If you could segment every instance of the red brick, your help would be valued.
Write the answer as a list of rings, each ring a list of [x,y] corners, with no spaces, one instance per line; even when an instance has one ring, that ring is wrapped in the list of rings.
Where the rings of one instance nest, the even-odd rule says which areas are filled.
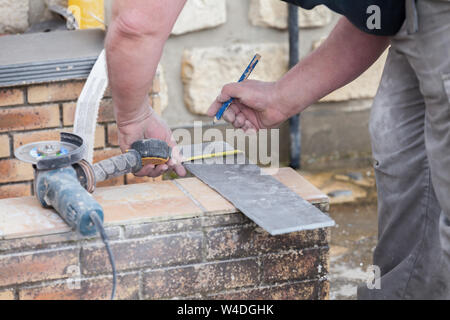
[[[330,285],[329,281],[325,280],[327,281],[322,281],[320,282],[319,293],[319,299],[322,300],[329,300],[330,289]]]
[[[66,232],[62,231],[58,233],[48,233],[42,232],[41,235],[28,236],[24,237],[18,236],[14,236],[0,241],[0,253],[6,254],[7,253],[21,252],[35,250],[42,250],[55,248],[56,246],[60,247],[67,246],[76,241],[80,240],[80,236],[76,233],[66,227]],[[107,226],[105,231],[110,240],[115,240],[119,238],[121,231],[119,226]],[[92,238],[98,238],[98,235],[93,235]],[[47,210],[48,214],[52,214],[51,210]],[[23,219],[27,219],[25,216]],[[86,240],[91,237],[87,237]]]
[[[60,141],[60,132],[73,132],[73,128],[65,128],[61,129],[42,130],[36,131],[30,131],[23,133],[17,133],[13,135],[14,143],[14,149],[16,149],[23,145],[34,142],[43,141],[55,140]],[[95,141],[94,148],[100,148],[104,147],[105,143],[105,137],[104,128],[102,125],[98,125],[96,129],[95,136]]]
[[[28,130],[32,129],[58,127],[60,125],[59,110],[58,105],[44,105],[46,106],[30,107],[23,107],[8,109],[0,109],[0,132],[4,132],[18,130]]]
[[[0,293],[0,299],[1,301],[8,300],[13,300],[15,299],[13,290],[9,289],[11,290],[1,290]]]
[[[202,225],[202,221],[198,218],[190,218],[190,219],[162,221],[157,221],[148,223],[132,224],[125,225],[125,230],[124,234],[126,238],[130,238],[143,237],[153,235],[168,233],[177,233],[196,230],[200,230]],[[0,248],[1,251],[1,245]]]
[[[105,159],[110,158],[114,156],[120,155],[122,153],[120,149],[118,148],[105,148],[107,149],[103,149],[94,151],[94,155],[93,162],[96,163]],[[125,184],[125,176],[122,176],[118,177],[101,182],[97,183],[96,187],[100,188],[103,187],[117,186]]]
[[[242,287],[255,286],[258,282],[258,262],[254,259],[244,259],[236,261],[230,261],[206,264],[201,264],[192,266],[151,271],[144,274],[144,293],[147,299],[154,299],[190,296],[200,292],[215,292]]]
[[[119,145],[118,140],[118,129],[116,124],[114,123],[107,125],[108,139],[108,144],[113,146],[117,146]]]
[[[28,89],[28,102],[31,103],[56,102],[61,101],[74,100],[78,99],[84,85],[84,81],[72,81],[68,82],[64,82],[31,86]]]
[[[262,257],[262,267],[263,273],[262,278],[264,282],[268,283],[285,281],[290,280],[301,280],[317,278],[324,275],[326,268],[323,264],[325,260],[322,255],[325,251],[317,249],[313,249],[309,250],[304,250],[295,252],[270,254],[266,256]]]
[[[26,181],[34,179],[34,173],[31,164],[26,163],[16,159],[10,159],[6,160],[0,160],[0,183]]]
[[[96,126],[95,137],[94,148],[104,148],[105,146],[106,139],[105,134],[105,127],[102,125],[98,125]]]
[[[94,157],[93,162],[96,163],[105,159],[122,154],[121,150],[118,148],[106,148],[108,149],[98,150],[94,152]]]
[[[62,113],[63,111],[63,125],[66,126],[71,126],[74,124],[74,120],[76,107],[76,102],[69,102],[63,104]]]
[[[113,106],[112,100],[110,99],[103,99],[101,102],[99,109],[98,118],[98,122],[100,123],[107,122],[111,122],[115,121]]]
[[[25,103],[23,90],[21,89],[0,89],[0,107],[5,106],[7,106],[20,105]]]
[[[19,299],[22,300],[110,300],[112,284],[112,277],[107,277],[86,279],[68,282],[69,279],[48,285],[19,289]],[[139,274],[128,274],[126,275],[118,275],[116,293],[115,299],[122,300],[137,300],[139,289]],[[71,286],[76,286],[75,288]]]
[[[11,153],[10,150],[10,143],[8,135],[0,135],[0,158],[7,157],[9,157]]]
[[[270,286],[251,289],[247,289],[225,293],[216,294],[208,296],[209,299],[228,300],[314,300],[318,299],[318,283],[316,282],[306,281],[308,282],[302,282]]]
[[[17,184],[14,184],[0,185],[0,199],[20,197],[31,196],[31,184],[29,183],[21,183]]]
[[[251,220],[241,213],[226,213],[228,214],[209,215],[209,214],[202,217],[202,225],[205,227],[221,227],[235,225],[240,225],[247,224],[251,222]]]
[[[0,256],[0,274],[2,275],[0,278],[0,286],[5,286],[13,284],[17,284],[29,282],[66,278],[71,275],[67,273],[67,268],[72,265],[78,265],[78,261],[79,249],[75,248],[74,248],[51,251],[32,252],[19,254]]]
[[[201,259],[202,235],[199,231],[180,235],[172,235],[148,238],[141,240],[129,240],[110,244],[115,257],[117,270],[122,270],[146,267],[159,267],[180,264],[185,264],[197,262]],[[81,257],[82,268],[84,274],[96,274],[102,272],[110,272],[111,268],[108,261],[109,261],[103,245],[94,245],[82,248]]]
[[[103,99],[100,104],[97,121],[99,123],[111,122],[115,121],[112,100],[110,99]],[[74,123],[75,114],[76,110],[76,102],[69,102],[63,104],[63,120],[64,126],[72,126]]]
[[[17,133],[13,135],[14,146],[14,150],[24,145],[35,142],[41,141],[60,140],[60,132],[69,132],[69,130],[61,129],[50,129],[52,130],[30,131],[23,133]]]
[[[323,246],[327,244],[327,240],[328,231],[325,229],[320,229],[297,232],[283,235],[273,236],[251,224],[247,226],[227,227],[208,230],[206,234],[207,259],[212,260],[236,257],[244,257],[252,255],[299,249],[311,248],[315,246]]]

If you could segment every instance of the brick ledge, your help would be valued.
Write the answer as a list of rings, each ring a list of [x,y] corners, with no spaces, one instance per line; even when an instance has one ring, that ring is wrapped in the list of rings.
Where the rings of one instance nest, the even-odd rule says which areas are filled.
[[[239,212],[234,206],[197,178],[186,178],[173,181],[163,181],[140,184],[101,188],[97,189],[94,195],[104,209],[106,226],[137,224],[152,222],[172,221],[197,217],[222,215]],[[27,197],[23,198],[7,199],[0,200],[0,240],[23,238],[67,233],[71,233],[70,229],[60,217],[52,210],[42,208],[35,197]],[[283,168],[273,175],[278,180],[293,190],[303,198],[318,206],[328,204],[328,197],[316,188],[291,168]]]

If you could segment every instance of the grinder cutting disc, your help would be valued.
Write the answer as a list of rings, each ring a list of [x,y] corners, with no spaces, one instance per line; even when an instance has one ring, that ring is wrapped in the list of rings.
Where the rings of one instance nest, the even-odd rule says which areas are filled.
[[[83,141],[79,136],[68,133],[61,133],[61,141],[46,141],[31,143],[18,148],[14,153],[16,158],[22,161],[36,165],[37,169],[42,170],[47,170],[60,168],[71,165],[78,162],[82,159],[82,152],[84,148]]]

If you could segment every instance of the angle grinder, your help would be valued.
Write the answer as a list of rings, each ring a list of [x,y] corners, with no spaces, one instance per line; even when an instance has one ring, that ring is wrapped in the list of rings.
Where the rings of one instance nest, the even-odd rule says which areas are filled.
[[[34,183],[34,189],[37,197],[43,207],[54,208],[69,226],[83,236],[92,236],[99,232],[105,244],[113,270],[113,288],[111,298],[114,299],[116,283],[116,273],[114,260],[103,225],[104,216],[102,206],[90,195],[95,189],[96,183],[126,174],[139,172],[145,164],[163,164],[169,161],[171,154],[171,149],[163,140],[149,139],[136,141],[126,153],[107,159],[92,165],[83,159],[85,144],[80,136],[69,133],[61,133],[60,141],[47,141],[31,143],[18,148],[15,152],[16,158],[25,162],[33,164],[35,178]]]

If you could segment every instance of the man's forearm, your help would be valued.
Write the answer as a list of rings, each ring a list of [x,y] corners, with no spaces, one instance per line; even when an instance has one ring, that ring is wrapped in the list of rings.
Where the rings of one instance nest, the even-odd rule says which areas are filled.
[[[389,38],[371,35],[364,33],[351,24],[346,18],[342,18],[325,42],[316,50],[300,62],[281,79],[277,83],[277,96],[281,107],[287,109],[290,116],[294,115],[333,91],[351,82],[371,66],[385,50],[389,44]]]
[[[106,47],[109,77],[114,104],[116,119],[119,124],[129,122],[142,116],[148,109],[148,95],[157,66],[161,57],[164,45],[179,14],[183,7],[186,0],[170,0],[166,1],[152,0],[116,0],[114,4],[112,22],[108,31],[106,42]]]

